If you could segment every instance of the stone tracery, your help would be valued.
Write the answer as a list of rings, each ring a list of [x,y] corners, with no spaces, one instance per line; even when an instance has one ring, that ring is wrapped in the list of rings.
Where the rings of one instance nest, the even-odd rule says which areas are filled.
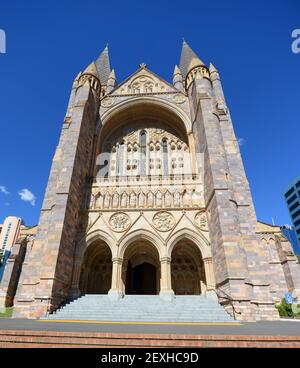
[[[185,134],[163,122],[149,119],[150,120],[138,120],[110,132],[102,143],[101,153],[106,152],[109,158],[106,162],[106,172],[105,176],[103,166],[96,166],[96,176],[91,195],[96,199],[90,201],[90,209],[95,210],[101,209],[134,208],[169,208],[190,207],[197,208],[202,207],[202,193],[200,176],[192,173],[191,154]]]
[[[150,175],[166,175],[191,174],[191,164],[189,154],[189,147],[184,137],[180,137],[176,131],[166,126],[162,129],[162,123],[149,121],[151,122],[139,122],[135,123],[129,128],[127,127],[117,130],[117,132],[108,136],[102,146],[102,152],[109,153],[110,161],[107,168],[109,177],[121,176]],[[97,177],[101,176],[98,169]]]

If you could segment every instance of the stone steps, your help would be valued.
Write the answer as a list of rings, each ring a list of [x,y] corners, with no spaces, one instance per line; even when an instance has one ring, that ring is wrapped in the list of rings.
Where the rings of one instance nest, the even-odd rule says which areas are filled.
[[[226,312],[216,299],[206,297],[202,295],[196,296],[176,296],[169,302],[157,295],[126,295],[120,300],[112,300],[109,295],[85,295],[67,304],[52,314],[42,318],[44,319],[55,320],[89,320],[119,322],[218,322],[233,322],[233,318]]]

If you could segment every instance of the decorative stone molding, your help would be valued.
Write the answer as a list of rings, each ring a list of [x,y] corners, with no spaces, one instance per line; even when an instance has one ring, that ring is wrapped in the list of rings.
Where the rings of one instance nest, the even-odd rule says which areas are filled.
[[[195,215],[194,222],[196,226],[200,229],[204,231],[209,231],[208,226],[206,214],[204,211],[200,211]]]
[[[158,183],[155,187],[156,182],[151,182],[146,178],[137,183],[133,176],[132,180],[124,178],[117,183],[120,187],[119,191],[114,191],[114,185],[116,185],[116,180],[111,179],[106,182],[99,182],[98,187],[95,183],[94,191],[95,195],[94,205],[89,207],[90,210],[99,210],[137,208],[137,209],[148,208],[158,209],[167,208],[181,208],[198,209],[203,207],[203,192],[201,186],[189,182],[182,184],[173,181],[171,182],[167,180],[162,183]],[[142,184],[153,185],[153,190],[150,188],[143,188]],[[165,187],[173,185],[173,188],[167,189],[162,188],[163,184]],[[191,188],[187,190],[185,188],[190,184]],[[138,188],[137,184],[141,185]]]
[[[200,78],[205,78],[209,79],[210,78],[210,74],[208,69],[203,64],[202,66],[198,66],[189,71],[189,73],[187,74],[185,82],[186,87],[187,91],[190,85],[197,77]]]
[[[109,220],[109,224],[112,230],[116,232],[123,232],[127,230],[130,226],[131,225],[131,221],[129,217],[126,213],[120,212],[119,212],[112,215]]]
[[[114,105],[115,101],[115,99],[111,97],[105,97],[105,98],[101,100],[101,107],[108,108]]]
[[[153,222],[153,225],[157,230],[162,231],[169,231],[173,228],[175,224],[175,220],[173,215],[170,213],[166,211],[160,211],[154,215],[152,222]]]

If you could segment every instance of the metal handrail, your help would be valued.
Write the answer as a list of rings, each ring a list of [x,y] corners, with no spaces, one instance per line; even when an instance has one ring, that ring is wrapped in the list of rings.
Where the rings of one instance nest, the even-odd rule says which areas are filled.
[[[235,321],[236,319],[236,314],[237,314],[241,315],[241,312],[237,311],[235,308],[234,303],[233,305],[234,300],[231,296],[222,290],[217,290],[213,287],[209,285],[207,286],[211,289],[210,290],[214,291],[218,298],[221,298],[229,301],[233,311],[233,317]],[[219,292],[222,292],[225,296],[220,295]]]
[[[46,299],[48,299],[47,310],[46,315],[47,317],[50,313],[50,309],[52,297],[50,296],[50,297]],[[62,293],[62,291],[69,289],[69,286],[68,285],[66,286],[61,289],[60,288],[60,293]],[[52,312],[56,311],[57,309],[61,308],[61,305],[62,306],[64,302],[62,302],[60,306],[56,307]]]
[[[51,297],[47,298],[48,300],[46,314],[47,318],[50,314],[50,310],[51,302],[52,298]]]

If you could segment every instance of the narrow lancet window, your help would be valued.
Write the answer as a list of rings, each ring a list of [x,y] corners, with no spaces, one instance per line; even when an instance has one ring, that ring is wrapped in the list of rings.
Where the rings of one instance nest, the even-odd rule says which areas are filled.
[[[147,139],[146,132],[144,131],[142,131],[140,135],[140,175],[146,175],[146,169],[147,143]]]
[[[119,176],[125,175],[124,174],[124,157],[125,145],[123,141],[119,144],[118,161],[118,172]]]
[[[163,148],[163,174],[164,176],[168,176],[169,174],[169,170],[168,153],[168,144],[167,139],[164,138],[162,142]]]

